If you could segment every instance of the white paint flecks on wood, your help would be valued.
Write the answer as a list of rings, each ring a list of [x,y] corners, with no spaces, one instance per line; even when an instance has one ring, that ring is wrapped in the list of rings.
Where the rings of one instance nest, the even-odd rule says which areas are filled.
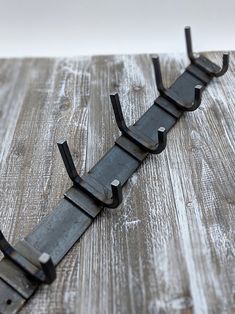
[[[202,105],[197,111],[184,115],[168,135],[168,147],[161,155],[149,157],[131,178],[123,189],[124,199],[122,205],[116,210],[105,209],[63,260],[57,268],[57,279],[51,286],[42,286],[23,309],[22,313],[190,313],[233,313],[235,309],[235,225],[233,217],[235,200],[235,157],[235,54],[231,53],[231,67],[224,77],[214,80],[204,92]],[[87,172],[112,145],[119,132],[115,122],[108,94],[114,91],[119,92],[124,114],[128,124],[134,123],[152,104],[157,95],[150,55],[132,55],[58,59],[0,60],[0,110],[1,168],[0,172],[1,202],[0,216],[2,230],[13,243],[28,233],[57,203],[71,183],[64,168],[56,146],[56,141],[67,138],[80,173]],[[162,55],[161,60],[164,82],[168,87],[183,72],[188,60],[180,55]],[[221,63],[221,53],[207,53],[216,62]]]

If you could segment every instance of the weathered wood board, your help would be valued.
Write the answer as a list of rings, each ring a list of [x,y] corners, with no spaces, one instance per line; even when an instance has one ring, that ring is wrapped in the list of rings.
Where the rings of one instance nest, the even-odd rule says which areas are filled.
[[[57,268],[57,280],[50,286],[42,286],[24,307],[21,313],[159,313],[235,313],[235,166],[235,53],[231,53],[230,70],[222,78],[213,80],[203,95],[203,103],[197,111],[185,115],[169,134],[167,148],[162,154],[149,157],[128,182],[123,191],[124,197],[122,205],[117,209],[105,209]],[[119,91],[126,120],[130,124],[142,115],[152,104],[157,95],[150,56],[146,55],[130,56],[106,56],[53,59],[0,59],[0,186],[1,196],[0,213],[1,229],[12,244],[27,235],[57,203],[71,183],[63,166],[56,143],[60,139],[67,138],[81,174],[90,169],[111,146],[118,134],[108,94],[114,91]],[[189,62],[183,55],[161,55],[161,61],[164,81],[169,87]],[[208,52],[208,56],[220,64],[221,54]]]

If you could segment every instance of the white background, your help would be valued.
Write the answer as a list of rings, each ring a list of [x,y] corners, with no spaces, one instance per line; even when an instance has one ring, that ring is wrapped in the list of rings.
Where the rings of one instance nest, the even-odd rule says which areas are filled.
[[[235,49],[235,0],[229,0],[160,0],[78,0],[69,0],[65,1],[53,0],[0,0],[0,57],[25,56],[65,56],[99,54],[157,52],[185,52],[184,37],[184,26],[191,25],[195,51],[212,50],[228,50]]]

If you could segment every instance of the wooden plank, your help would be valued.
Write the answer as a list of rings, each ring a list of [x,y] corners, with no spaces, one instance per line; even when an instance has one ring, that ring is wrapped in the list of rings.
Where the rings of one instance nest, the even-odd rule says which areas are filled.
[[[169,134],[167,148],[161,155],[149,157],[123,189],[124,199],[122,205],[116,210],[105,209],[57,268],[58,279],[50,286],[43,286],[23,309],[22,313],[38,312],[44,313],[232,313],[235,308],[234,300],[235,264],[234,236],[235,224],[232,216],[234,209],[234,191],[235,109],[233,105],[235,96],[235,53],[232,53],[230,70],[224,77],[214,80],[203,95],[203,102],[198,111],[185,115]],[[56,204],[70,184],[57,151],[56,141],[67,137],[79,171],[88,171],[112,145],[119,132],[114,120],[109,94],[115,91],[119,92],[127,123],[132,124],[149,108],[157,94],[150,55],[131,56],[111,56],[64,59],[48,59],[4,60],[0,62],[1,75],[5,88],[0,94],[0,103],[4,118],[0,120],[1,126],[0,136],[5,143],[3,147],[0,185],[3,194],[0,213],[2,230],[13,242],[28,233]],[[182,55],[162,55],[161,60],[164,83],[169,87],[189,62]],[[209,52],[208,56],[221,63],[221,54]],[[21,80],[14,77],[16,71]]]
[[[167,158],[175,203],[175,208],[177,220],[177,230],[179,234],[179,242],[189,278],[188,284],[193,302],[194,312],[199,313],[222,313],[233,312],[234,306],[232,287],[235,279],[234,274],[234,230],[235,225],[232,216],[234,208],[234,153],[235,143],[230,140],[235,129],[235,124],[223,116],[234,117],[234,108],[230,107],[227,92],[230,83],[235,81],[231,76],[232,68],[229,73],[220,80],[215,80],[208,88],[204,95],[203,103],[199,110],[192,114],[185,116],[174,130],[175,134],[174,141],[171,146],[171,151],[167,150]],[[225,129],[230,128],[229,134]]]
[[[0,105],[1,103],[0,111],[0,159],[2,164],[5,162],[15,129],[15,125],[17,121],[21,106],[27,90],[30,78],[30,72],[29,70],[31,66],[33,61],[29,59],[28,60],[14,59],[0,59],[0,87]]]

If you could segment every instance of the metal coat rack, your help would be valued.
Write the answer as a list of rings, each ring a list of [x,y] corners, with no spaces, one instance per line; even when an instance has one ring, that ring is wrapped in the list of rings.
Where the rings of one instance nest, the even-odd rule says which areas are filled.
[[[68,174],[73,183],[72,187],[65,193],[64,197],[45,219],[28,235],[13,247],[9,243],[0,231],[0,249],[5,256],[0,263],[0,313],[16,313],[35,292],[41,283],[51,284],[56,278],[55,267],[81,236],[104,207],[114,208],[120,205],[122,201],[122,187],[149,153],[159,154],[165,149],[167,142],[167,134],[185,111],[194,111],[199,107],[202,97],[202,92],[210,81],[215,77],[221,76],[227,71],[229,63],[229,53],[223,53],[223,63],[221,68],[202,55],[195,57],[192,48],[190,28],[188,26],[185,30],[187,53],[191,62],[182,75],[167,89],[163,84],[159,60],[157,56],[152,58],[157,86],[160,95],[154,103],[134,125],[128,127],[123,116],[120,100],[117,93],[110,96],[117,125],[122,134],[116,141],[114,145],[88,173],[82,176],[77,173],[67,142],[63,141],[58,143],[58,147]]]

